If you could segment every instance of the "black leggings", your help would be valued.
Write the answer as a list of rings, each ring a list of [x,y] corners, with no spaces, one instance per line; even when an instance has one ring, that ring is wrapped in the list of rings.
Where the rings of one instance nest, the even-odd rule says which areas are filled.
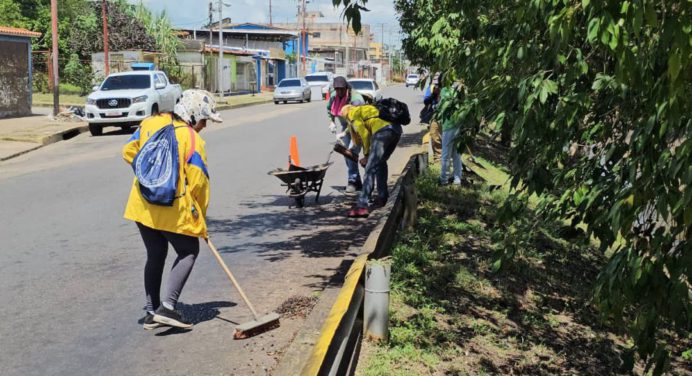
[[[153,229],[138,223],[137,224],[147,251],[147,259],[144,271],[144,281],[146,296],[146,311],[155,311],[161,303],[160,292],[163,274],[168,248],[168,242],[172,245],[178,256],[173,264],[167,283],[167,289],[164,302],[168,303],[174,308],[192,269],[199,251],[199,239],[195,237]]]

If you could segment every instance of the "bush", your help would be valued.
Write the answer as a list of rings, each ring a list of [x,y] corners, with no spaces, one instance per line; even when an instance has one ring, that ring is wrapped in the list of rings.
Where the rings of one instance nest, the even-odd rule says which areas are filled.
[[[49,91],[48,78],[47,74],[39,72],[34,72],[32,76],[32,87],[34,93],[48,93]]]
[[[64,94],[70,94],[85,95],[90,93],[94,77],[90,64],[84,64],[79,60],[79,56],[76,54],[71,54],[69,60],[64,69],[64,75],[65,81],[70,85],[60,84],[60,92]]]

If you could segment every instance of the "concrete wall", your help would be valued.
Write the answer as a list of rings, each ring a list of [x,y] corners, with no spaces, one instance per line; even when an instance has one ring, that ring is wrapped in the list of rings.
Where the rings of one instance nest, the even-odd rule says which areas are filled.
[[[8,117],[25,116],[31,114],[31,70],[30,47],[30,40],[26,38],[10,37],[0,36],[0,118]]]
[[[154,53],[138,50],[129,50],[125,51],[109,51],[109,59],[110,73],[113,73],[131,70],[131,64],[135,62],[150,62],[155,64],[158,70],[158,56]],[[104,53],[102,52],[92,53],[92,70],[97,81],[105,80],[105,68]]]
[[[306,27],[310,36],[310,41],[309,45],[310,49],[317,48],[321,48],[339,46],[368,50],[370,43],[370,25],[364,24],[360,33],[356,36],[351,29],[347,28],[344,24],[338,23],[329,23],[307,22]],[[273,26],[289,29],[300,30],[299,25],[295,23],[280,23]]]

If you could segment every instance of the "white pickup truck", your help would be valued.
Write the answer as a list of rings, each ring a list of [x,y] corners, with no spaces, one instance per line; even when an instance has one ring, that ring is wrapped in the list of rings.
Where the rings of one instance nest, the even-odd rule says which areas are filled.
[[[138,124],[144,119],[154,113],[171,111],[182,95],[182,91],[180,85],[170,83],[165,73],[161,71],[146,70],[116,73],[109,75],[87,98],[85,109],[85,115],[89,125],[89,129],[92,135],[97,136],[102,134],[103,126],[118,126],[126,129]]]

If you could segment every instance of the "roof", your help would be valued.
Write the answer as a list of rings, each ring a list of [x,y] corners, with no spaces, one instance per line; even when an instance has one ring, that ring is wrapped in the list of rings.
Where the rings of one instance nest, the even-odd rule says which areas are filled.
[[[8,35],[26,37],[40,37],[42,34],[38,32],[34,32],[26,29],[3,26],[0,26],[0,35]]]
[[[249,30],[265,30],[286,31],[292,31],[285,28],[276,27],[272,25],[261,24],[253,23],[242,23],[238,24],[233,24],[229,26],[225,26],[224,29]]]
[[[253,56],[254,54],[255,53],[245,51],[235,50],[230,49],[227,47],[225,47],[223,53],[226,54],[236,55],[243,56]],[[211,46],[207,45],[204,50],[206,52],[218,53],[220,51],[219,50],[218,46]]]
[[[253,40],[260,40],[264,38],[272,39],[276,41],[287,41],[298,38],[300,34],[298,31],[294,31],[276,28],[272,29],[237,29],[225,27],[224,26],[223,33],[229,36],[231,35],[240,36],[244,39],[246,35]],[[199,29],[178,29],[177,33],[182,31],[190,33],[205,34],[212,33],[217,34],[219,30]]]

